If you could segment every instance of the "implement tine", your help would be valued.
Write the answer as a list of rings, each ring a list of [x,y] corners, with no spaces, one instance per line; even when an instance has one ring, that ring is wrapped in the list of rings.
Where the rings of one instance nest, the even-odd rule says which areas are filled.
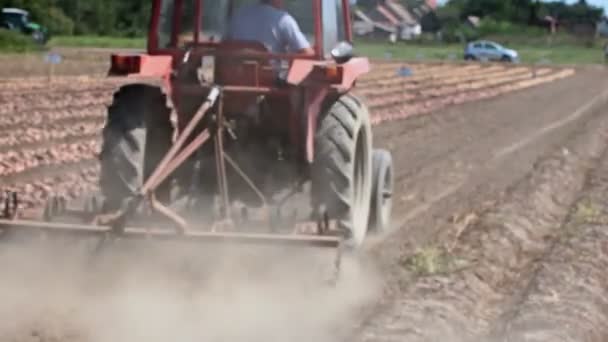
[[[2,196],[3,204],[2,217],[4,218],[8,218],[9,210],[9,191],[5,191],[5,196]]]
[[[3,202],[2,214],[0,216],[2,218],[9,219],[13,219],[17,216],[19,205],[18,194],[14,191],[10,191],[6,190],[2,198]]]

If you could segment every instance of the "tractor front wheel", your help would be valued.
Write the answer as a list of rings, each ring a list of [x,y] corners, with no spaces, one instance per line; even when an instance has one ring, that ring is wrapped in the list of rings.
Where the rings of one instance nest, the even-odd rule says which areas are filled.
[[[323,206],[330,219],[337,220],[339,227],[348,233],[347,246],[353,249],[361,246],[367,234],[372,186],[372,133],[369,113],[365,105],[352,95],[346,94],[337,99],[320,117],[315,138],[315,158],[312,171],[312,192],[313,205],[317,208]]]
[[[394,184],[394,177],[392,157],[389,151],[379,149],[373,151],[373,182],[370,218],[370,230],[379,233],[384,233],[391,229],[392,200]]]
[[[106,122],[102,134],[102,150],[100,156],[100,175],[99,186],[104,199],[104,211],[113,211],[118,209],[135,196],[145,180],[159,163],[162,158],[170,148],[173,130],[170,120],[170,110],[166,104],[166,98],[159,87],[139,84],[125,86],[115,93],[113,102],[108,109]],[[169,189],[165,182],[156,193],[157,197],[162,201],[166,201],[169,196]]]

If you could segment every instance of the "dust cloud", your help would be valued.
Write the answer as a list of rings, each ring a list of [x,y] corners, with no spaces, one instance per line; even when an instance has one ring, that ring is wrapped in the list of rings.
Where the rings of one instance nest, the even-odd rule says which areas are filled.
[[[96,241],[43,241],[20,243],[5,241],[0,245],[0,338],[2,342],[86,342],[247,341],[251,342],[286,341],[308,341],[335,342],[355,326],[359,308],[376,299],[380,292],[379,278],[370,265],[351,255],[343,259],[341,273],[337,284],[331,285],[326,282],[333,270],[333,252],[303,249],[227,246],[223,247],[191,244],[114,243],[98,251]]]

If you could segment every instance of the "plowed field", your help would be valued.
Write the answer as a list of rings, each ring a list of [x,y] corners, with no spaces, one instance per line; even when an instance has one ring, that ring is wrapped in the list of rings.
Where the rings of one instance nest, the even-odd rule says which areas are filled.
[[[93,264],[88,246],[67,242],[14,245],[0,240],[0,273],[6,276],[0,284],[0,341],[88,342],[235,341],[321,341],[397,341],[608,341],[608,277],[608,250],[606,193],[608,165],[608,71],[600,67],[556,68],[486,64],[440,64],[376,62],[372,73],[359,81],[355,92],[371,107],[375,145],[392,151],[395,166],[394,229],[382,235],[372,235],[359,255],[346,257],[341,281],[333,288],[321,287],[307,271],[315,260],[291,250],[262,256],[248,250],[158,249],[119,246]],[[125,81],[67,72],[49,85],[44,77],[24,77],[0,81],[0,188],[19,190],[25,207],[38,208],[51,193],[60,192],[73,197],[96,188],[99,133],[112,93]],[[174,262],[175,256],[187,258],[195,267]],[[397,75],[403,65],[411,69],[410,77]]]
[[[27,78],[0,83],[0,102],[4,103],[0,110],[0,181],[7,190],[19,190],[23,195],[23,205],[27,207],[40,206],[52,192],[75,196],[95,187],[96,155],[100,148],[99,133],[105,119],[105,109],[110,103],[112,94],[125,81],[83,76],[56,77],[51,84],[45,78]],[[457,104],[487,98],[557,80],[575,74],[573,69],[559,69],[519,67],[468,65],[463,66],[443,65],[411,65],[413,75],[409,77],[397,76],[397,69],[404,65],[396,63],[384,63],[375,65],[374,71],[359,82],[356,93],[367,100],[375,123],[426,113]]]

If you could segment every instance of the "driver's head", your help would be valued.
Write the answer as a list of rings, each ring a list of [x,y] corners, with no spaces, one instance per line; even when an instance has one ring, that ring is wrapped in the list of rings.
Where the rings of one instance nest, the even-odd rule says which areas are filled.
[[[283,2],[283,0],[261,0],[262,3],[267,4],[274,7],[281,8],[282,8]]]

